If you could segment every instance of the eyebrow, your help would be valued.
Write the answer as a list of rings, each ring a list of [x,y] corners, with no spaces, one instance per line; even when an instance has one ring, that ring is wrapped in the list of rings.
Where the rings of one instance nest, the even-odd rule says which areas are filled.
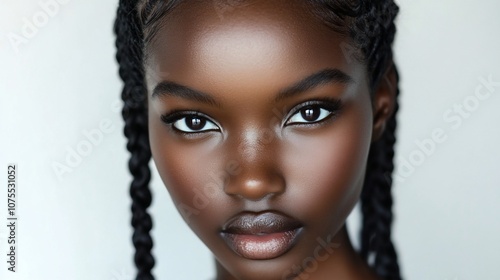
[[[275,102],[300,94],[321,85],[329,83],[334,83],[347,84],[355,82],[351,77],[341,70],[334,68],[327,68],[313,74],[290,86],[280,91],[276,97]],[[172,81],[163,81],[155,86],[152,95],[153,98],[164,96],[174,96],[220,107],[220,105],[210,94],[181,85]]]
[[[276,102],[286,98],[289,98],[298,94],[305,92],[323,84],[332,83],[349,84],[354,82],[353,78],[348,75],[344,72],[338,69],[334,68],[326,68],[307,77],[293,85],[281,91],[280,92],[275,99]]]
[[[179,84],[172,81],[163,81],[156,85],[153,91],[152,96],[154,98],[164,96],[174,96],[186,99],[188,99],[215,106],[220,107],[220,105],[213,97],[206,93],[184,86]]]

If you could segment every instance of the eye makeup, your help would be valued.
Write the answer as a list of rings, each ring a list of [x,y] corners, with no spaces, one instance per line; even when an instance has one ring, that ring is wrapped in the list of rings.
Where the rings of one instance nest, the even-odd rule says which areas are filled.
[[[300,103],[291,109],[289,114],[285,118],[284,126],[296,125],[301,126],[314,126],[319,124],[325,122],[331,118],[338,116],[342,109],[342,104],[341,100],[336,98],[330,97],[323,98],[316,98],[316,99]],[[304,121],[300,121],[301,117]]]
[[[329,97],[318,98],[300,103],[292,108],[283,120],[282,127],[292,126],[305,126],[309,127],[316,126],[328,121],[333,118],[337,117],[342,109],[342,103],[340,99]],[[172,128],[175,132],[183,134],[196,134],[217,131],[221,131],[221,127],[211,118],[202,112],[186,110],[175,110],[161,116],[161,121],[165,124]]]
[[[176,132],[182,134],[194,134],[203,133],[211,131],[220,131],[220,127],[206,115],[198,111],[175,110],[175,111],[162,115],[161,118],[162,122],[172,128]]]

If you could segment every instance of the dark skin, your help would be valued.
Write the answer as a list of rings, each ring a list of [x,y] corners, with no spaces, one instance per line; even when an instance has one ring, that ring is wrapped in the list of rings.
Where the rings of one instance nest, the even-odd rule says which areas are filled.
[[[160,175],[179,211],[191,228],[215,255],[218,280],[245,279],[278,279],[295,274],[295,279],[325,279],[368,280],[379,279],[353,249],[344,222],[360,197],[370,144],[382,134],[386,121],[394,111],[395,74],[389,70],[371,98],[368,81],[369,77],[364,63],[346,58],[339,45],[350,40],[322,24],[321,20],[308,13],[300,1],[247,1],[219,17],[210,1],[203,3],[188,1],[190,5],[180,5],[166,18],[151,44],[146,47],[150,57],[146,63],[147,73],[150,141],[153,157]],[[237,254],[220,238],[221,227],[230,218],[243,210],[257,213],[270,210],[279,211],[301,222],[303,229],[295,244],[286,253],[274,258],[263,260],[248,259]],[[334,78],[306,90],[278,98],[279,93],[307,77],[326,69],[334,69]],[[205,93],[203,96],[179,95],[156,85],[168,81]],[[323,249],[317,251],[319,238],[337,245],[333,253]],[[174,111],[180,111],[175,122],[166,125],[161,117]],[[303,265],[307,258],[316,264]]]

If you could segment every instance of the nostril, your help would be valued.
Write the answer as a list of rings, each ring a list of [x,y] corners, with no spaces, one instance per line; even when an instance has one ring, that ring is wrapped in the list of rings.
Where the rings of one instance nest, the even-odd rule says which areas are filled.
[[[256,179],[254,178],[246,178],[248,179],[241,178],[233,180],[229,180],[228,184],[225,187],[225,192],[229,195],[233,195],[245,199],[256,201],[260,200],[268,196],[272,195],[276,195],[282,193],[285,189],[285,185],[283,180],[279,179],[279,176],[275,176],[271,178]]]
[[[267,187],[264,182],[257,180],[248,180],[245,184],[244,189],[246,198],[252,199],[255,200],[259,200],[269,193],[269,191]]]

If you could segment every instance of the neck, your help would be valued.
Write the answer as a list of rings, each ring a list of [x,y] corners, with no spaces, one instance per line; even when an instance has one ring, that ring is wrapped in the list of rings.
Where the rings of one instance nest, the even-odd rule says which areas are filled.
[[[294,280],[306,279],[311,280],[337,279],[348,280],[381,280],[354,249],[351,243],[345,224],[333,239],[332,242],[340,245],[328,259],[318,263],[317,269],[312,272],[304,272],[297,276]],[[219,262],[216,262],[217,280],[239,280],[231,275],[229,273]]]

